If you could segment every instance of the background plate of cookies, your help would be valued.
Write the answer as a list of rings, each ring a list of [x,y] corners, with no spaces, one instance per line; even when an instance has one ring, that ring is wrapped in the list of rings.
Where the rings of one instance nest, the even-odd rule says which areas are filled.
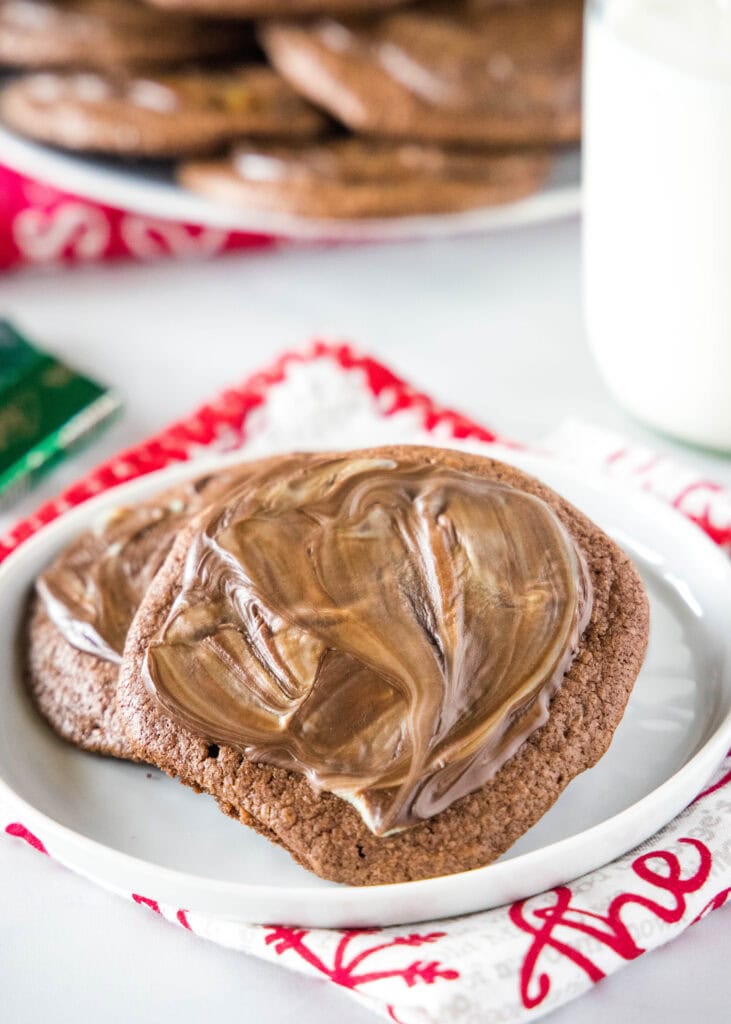
[[[0,157],[15,169],[68,191],[139,213],[220,228],[248,230],[300,238],[410,238],[489,230],[578,213],[582,3],[578,0],[300,0],[0,0],[0,63],[6,72],[0,98]]]
[[[384,925],[462,914],[522,898],[590,871],[638,844],[682,810],[704,784],[731,743],[731,641],[727,619],[731,568],[721,551],[685,519],[653,499],[565,467],[553,460],[492,447],[490,453],[543,481],[584,512],[631,557],[649,595],[651,624],[648,653],[607,755],[569,785],[550,809],[503,857],[487,867],[423,880],[384,885],[355,886],[325,881],[295,863],[284,849],[218,811],[213,799],[185,788],[148,765],[97,757],[60,740],[37,713],[26,687],[24,637],[29,597],[35,578],[61,550],[112,508],[144,500],[166,488],[231,466],[231,456],[202,459],[133,481],[66,514],[20,548],[0,569],[0,648],[2,652],[0,739],[0,796],[12,803],[29,827],[39,829],[63,863],[115,890],[152,893],[163,903],[248,922],[295,920],[306,926]]]

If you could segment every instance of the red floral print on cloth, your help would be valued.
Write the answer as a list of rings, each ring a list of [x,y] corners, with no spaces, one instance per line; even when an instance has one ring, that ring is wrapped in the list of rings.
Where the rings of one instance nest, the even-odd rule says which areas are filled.
[[[25,266],[72,264],[123,259],[149,260],[164,257],[207,257],[230,251],[268,248],[278,244],[278,240],[269,235],[254,232],[224,231],[142,216],[75,196],[32,180],[0,165],[0,269],[13,269]]]
[[[371,963],[373,957],[403,947],[415,948],[434,943],[445,937],[446,932],[411,933],[405,936],[399,936],[369,945],[360,943],[360,950],[352,951],[353,944],[364,937],[370,940],[382,933],[376,928],[344,930],[343,936],[338,943],[331,964],[321,958],[307,941],[310,932],[305,929],[267,925],[265,943],[272,946],[278,956],[291,952],[302,959],[312,968],[336,984],[349,989],[355,989],[375,982],[398,978],[410,987],[418,983],[431,984],[441,980],[449,981],[459,979],[459,972],[452,968],[446,968],[437,960],[415,960],[404,967],[384,966],[377,967]]]

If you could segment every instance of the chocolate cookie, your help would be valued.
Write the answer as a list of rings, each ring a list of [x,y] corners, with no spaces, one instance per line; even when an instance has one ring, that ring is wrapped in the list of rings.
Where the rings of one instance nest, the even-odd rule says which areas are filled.
[[[216,22],[180,15],[174,18],[138,0],[0,0],[0,65],[25,68],[153,68],[181,61],[236,54],[240,56],[251,51],[253,38],[247,25]]]
[[[148,0],[157,7],[172,11],[191,12],[213,17],[250,18],[266,18],[276,16],[304,16],[335,13],[344,14],[373,11],[395,7],[409,0]]]
[[[579,138],[582,11],[582,0],[527,0],[523,3],[495,5],[491,0],[440,0],[362,20],[322,19],[309,23],[273,22],[262,25],[259,36],[271,61],[302,95],[319,105],[354,131],[382,136],[457,144],[534,145],[570,142]]]
[[[324,126],[324,118],[304,101],[272,70],[261,65],[224,70],[190,70],[141,78],[119,77],[89,73],[33,73],[13,80],[0,92],[0,115],[14,130],[38,141],[67,149],[136,158],[161,158],[213,152],[240,135],[275,137],[314,137]]]
[[[58,735],[83,749],[123,758],[135,758],[116,716],[116,697],[121,657],[129,626],[144,594],[168,552],[182,524],[223,489],[235,489],[244,477],[239,467],[235,471],[208,475],[175,487],[138,506],[116,508],[67,547],[39,578],[30,606],[27,631],[27,683],[38,708]]]
[[[116,696],[119,674],[119,664],[87,653],[69,644],[50,618],[42,601],[36,594],[31,599],[28,621],[27,683],[37,707],[57,735],[84,750],[130,760],[137,760],[116,715]]]
[[[648,604],[642,583],[628,558],[598,527],[539,481],[490,459],[432,448],[390,447],[351,453],[283,457],[275,463],[251,464],[246,491],[211,505],[182,531],[134,618],[125,648],[117,703],[134,754],[215,797],[223,809],[284,846],[297,861],[323,877],[352,884],[376,884],[431,877],[482,866],[496,858],[545,813],[573,777],[593,764],[606,752],[643,660],[648,634]]]
[[[225,202],[247,208],[325,218],[360,218],[448,212],[500,204],[522,198],[539,189],[551,165],[547,155],[529,152],[508,154],[450,151],[436,145],[402,144],[351,138],[301,146],[238,144],[227,159],[183,163],[178,170],[178,179],[187,188]]]

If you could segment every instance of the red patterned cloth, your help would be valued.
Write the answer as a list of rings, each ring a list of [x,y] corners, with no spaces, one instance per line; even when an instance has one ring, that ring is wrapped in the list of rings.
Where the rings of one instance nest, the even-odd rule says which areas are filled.
[[[626,963],[668,941],[728,900],[731,890],[731,757],[727,757],[705,789],[686,810],[638,849],[569,884],[504,907],[446,921],[380,929],[328,930],[279,925],[248,925],[161,903],[153,893],[119,893],[173,923],[212,941],[333,982],[381,1016],[399,1024],[447,1024],[480,1020],[530,1022],[578,995]],[[117,484],[212,449],[240,449],[250,455],[281,448],[338,442],[342,445],[418,441],[488,447],[498,439],[493,432],[419,392],[380,363],[345,346],[316,344],[305,352],[285,354],[274,365],[216,397],[187,418],[105,464],[15,528],[0,543],[0,562],[37,530],[69,508]],[[731,498],[723,488],[618,437],[582,424],[566,423],[542,444],[543,449],[631,482],[671,503],[731,553]],[[23,840],[40,853],[55,856],[53,838],[20,818],[12,806],[0,807],[0,822],[8,835]]]
[[[25,177],[6,167],[0,166],[0,269],[19,268],[23,266],[84,263],[124,258],[151,259],[169,256],[181,257],[210,256],[229,251],[270,247],[278,244],[278,240],[265,234],[207,228],[139,215],[68,194]]]

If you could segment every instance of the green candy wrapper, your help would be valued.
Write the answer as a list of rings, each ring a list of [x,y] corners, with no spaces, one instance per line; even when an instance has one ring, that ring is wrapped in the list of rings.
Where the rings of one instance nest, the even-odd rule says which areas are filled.
[[[39,475],[96,435],[121,409],[120,399],[114,392],[75,371],[57,359],[33,346],[7,321],[0,320],[0,506],[5,505]]]

